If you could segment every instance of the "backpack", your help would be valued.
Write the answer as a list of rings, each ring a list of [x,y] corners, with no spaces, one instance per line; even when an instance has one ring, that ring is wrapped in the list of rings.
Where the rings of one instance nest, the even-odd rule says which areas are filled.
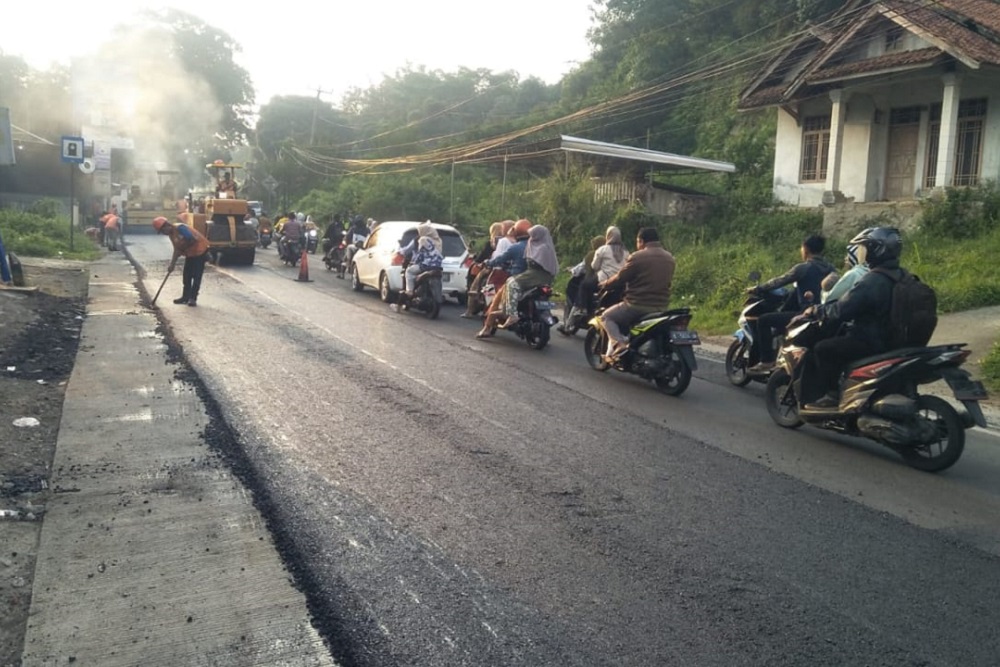
[[[937,300],[935,291],[928,285],[920,281],[919,277],[900,268],[901,275],[897,278],[892,272],[878,269],[872,269],[890,278],[894,282],[889,318],[891,327],[889,344],[892,349],[908,347],[925,347],[930,340],[937,324]]]

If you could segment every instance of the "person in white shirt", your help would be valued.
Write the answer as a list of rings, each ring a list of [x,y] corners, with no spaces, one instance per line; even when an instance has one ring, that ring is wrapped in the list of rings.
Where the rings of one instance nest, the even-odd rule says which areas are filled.
[[[591,265],[592,270],[597,274],[599,283],[604,283],[621,269],[630,254],[623,244],[620,229],[614,226],[607,228],[605,236],[605,244],[596,250]]]

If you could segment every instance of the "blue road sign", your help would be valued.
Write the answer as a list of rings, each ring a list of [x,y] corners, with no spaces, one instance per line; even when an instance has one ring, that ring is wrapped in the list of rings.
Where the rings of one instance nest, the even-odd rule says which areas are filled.
[[[61,160],[65,163],[83,163],[84,159],[84,141],[82,137],[70,136],[61,136]]]

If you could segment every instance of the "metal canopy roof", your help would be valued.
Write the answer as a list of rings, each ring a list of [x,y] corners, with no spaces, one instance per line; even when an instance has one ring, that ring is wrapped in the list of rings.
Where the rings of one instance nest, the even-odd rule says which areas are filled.
[[[560,135],[560,149],[567,151],[662,165],[679,168],[687,168],[729,173],[735,173],[736,169],[735,165],[731,163],[644,149],[568,136]]]

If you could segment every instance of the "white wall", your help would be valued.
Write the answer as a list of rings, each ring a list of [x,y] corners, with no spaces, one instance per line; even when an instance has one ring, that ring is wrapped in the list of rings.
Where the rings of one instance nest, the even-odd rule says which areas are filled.
[[[774,179],[774,197],[784,203],[804,207],[814,207],[822,204],[822,196],[825,189],[825,183],[799,183],[802,135],[800,126],[790,114],[779,108],[777,122]]]

